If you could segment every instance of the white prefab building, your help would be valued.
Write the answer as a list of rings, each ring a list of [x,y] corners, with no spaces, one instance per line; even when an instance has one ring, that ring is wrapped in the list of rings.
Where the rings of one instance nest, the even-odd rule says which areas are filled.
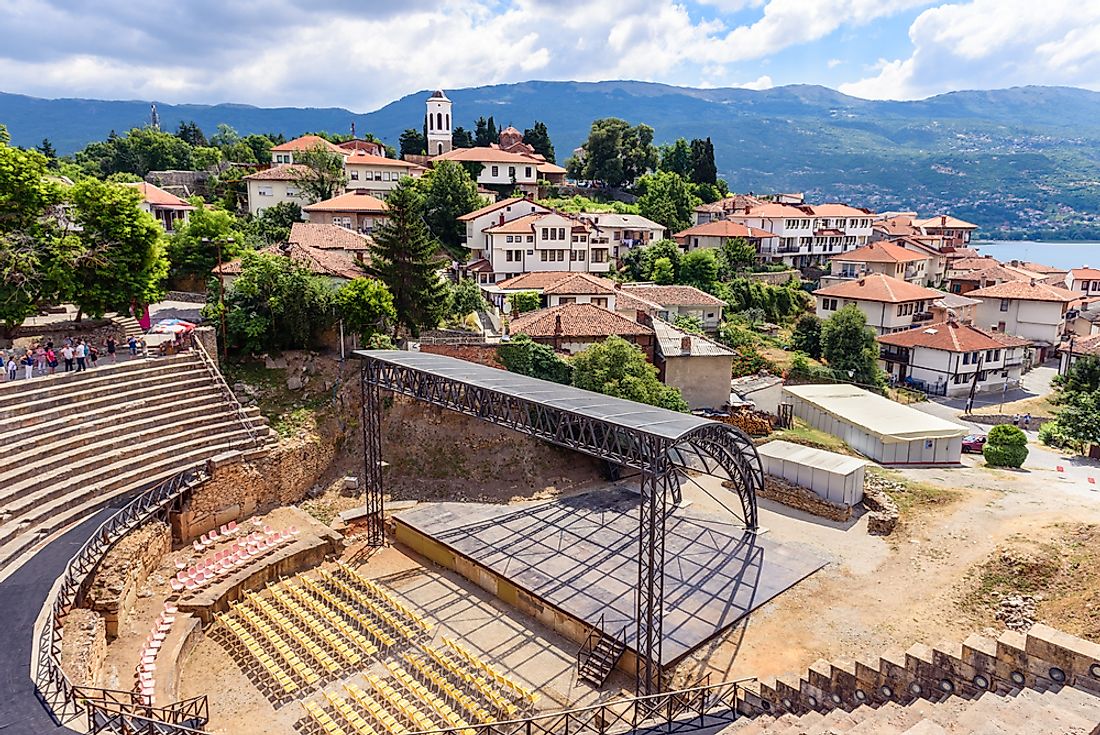
[[[823,499],[834,504],[851,507],[863,500],[866,460],[780,440],[765,443],[757,448],[764,473],[784,479],[793,484],[810,490]]]
[[[783,395],[792,405],[794,414],[816,428],[838,437],[855,450],[883,465],[954,465],[960,462],[963,437],[969,433],[965,427],[904,405],[848,384],[784,386]]]

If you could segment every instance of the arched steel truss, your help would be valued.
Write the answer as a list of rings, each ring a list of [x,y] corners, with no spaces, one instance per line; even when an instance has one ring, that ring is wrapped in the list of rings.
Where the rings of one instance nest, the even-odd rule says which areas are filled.
[[[653,694],[661,689],[660,668],[661,658],[665,519],[680,499],[680,485],[696,473],[720,477],[739,500],[740,518],[749,533],[757,528],[756,492],[764,485],[761,465],[753,443],[742,431],[730,425],[683,416],[619,401],[613,408],[633,406],[655,415],[654,428],[648,430],[644,423],[617,421],[613,410],[598,416],[595,411],[567,407],[608,400],[587,392],[477,366],[464,369],[482,379],[469,379],[454,366],[470,363],[434,355],[427,359],[398,358],[402,353],[363,350],[355,354],[361,358],[362,420],[364,451],[364,487],[368,543],[379,546],[384,542],[380,402],[380,390],[386,390],[473,417],[640,472],[639,558],[636,615],[638,664],[637,683],[638,694]],[[691,425],[679,433],[655,428],[665,414],[676,419],[675,425]],[[487,376],[511,376],[507,390],[495,387]],[[549,389],[555,393],[553,402],[536,398]],[[529,385],[531,398],[525,395],[524,387]]]

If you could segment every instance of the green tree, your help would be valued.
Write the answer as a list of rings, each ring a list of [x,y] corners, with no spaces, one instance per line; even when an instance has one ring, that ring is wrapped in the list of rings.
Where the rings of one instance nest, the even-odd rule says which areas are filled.
[[[612,336],[587,348],[572,358],[574,387],[686,413],[688,407],[679,390],[665,385],[659,381],[657,369],[647,361],[640,348],[617,336]]]
[[[7,339],[26,318],[34,314],[38,303],[54,301],[66,290],[72,265],[73,239],[64,237],[58,227],[58,221],[50,215],[62,200],[61,190],[46,179],[48,162],[42,153],[12,147],[0,140],[0,321],[3,325],[3,336]]]
[[[551,347],[534,342],[528,335],[520,334],[512,337],[507,341],[500,344],[497,350],[498,356],[504,366],[512,372],[567,385],[572,383],[572,365],[557,355]]]
[[[691,226],[693,218],[693,209],[701,202],[692,193],[687,182],[675,173],[661,171],[654,174],[643,176],[639,182],[639,188],[644,188],[644,193],[638,201],[639,210],[642,215],[667,227],[673,233],[682,231]]]
[[[655,271],[657,261],[663,258],[667,260],[671,268],[668,283],[675,283],[682,256],[680,248],[674,240],[662,239],[647,246],[632,248],[622,257],[624,273],[629,280],[639,281],[656,280]]]
[[[466,227],[459,217],[479,208],[483,203],[477,192],[476,182],[458,162],[442,161],[436,163],[430,171],[417,182],[423,194],[425,219],[432,232],[439,240],[452,258],[461,262],[468,260],[469,250],[465,247]]]
[[[55,167],[58,158],[56,150],[51,142],[48,138],[43,138],[42,142],[35,149],[46,158],[50,167]]]
[[[622,142],[623,170],[626,182],[634,182],[643,175],[657,168],[659,159],[658,151],[653,142],[654,136],[653,128],[644,124],[639,124],[624,131]]]
[[[475,312],[487,310],[488,305],[477,282],[469,278],[462,278],[451,288],[450,293],[448,312],[450,316],[461,318]]]
[[[186,223],[179,227],[168,239],[167,253],[170,264],[169,277],[177,285],[187,278],[200,277],[204,283],[217,264],[218,243],[221,243],[221,252],[223,263],[232,260],[244,248],[245,236],[238,220],[228,211],[204,207],[202,200],[196,197],[191,200],[196,208],[190,214]]]
[[[1065,394],[1076,393],[1090,393],[1100,389],[1100,360],[1094,355],[1083,355],[1073,360],[1070,367],[1065,376],[1057,380]]]
[[[89,172],[101,178],[120,172],[133,174],[143,178],[151,170],[188,170],[192,168],[192,146],[174,135],[151,128],[133,128],[123,136],[111,134],[106,141],[93,142],[74,155],[76,162]]]
[[[882,372],[877,364],[879,353],[874,331],[867,326],[865,315],[855,305],[848,305],[839,310],[823,323],[821,329],[821,344],[823,357],[839,379],[866,385],[880,386],[883,382]]]
[[[232,158],[228,160],[241,163],[251,161],[265,164],[271,161],[271,148],[282,143],[286,142],[282,135],[275,137],[268,135],[252,134],[242,138],[239,142],[240,146],[247,147],[251,154],[251,158]]]
[[[1066,393],[1062,400],[1063,404],[1058,416],[1057,422],[1062,434],[1077,445],[1100,444],[1100,390]]]
[[[470,148],[474,147],[474,139],[472,133],[461,126],[457,126],[452,133],[452,144],[453,148]]]
[[[677,328],[689,333],[702,335],[704,332],[701,319],[691,315],[685,314],[681,314],[676,316],[672,323]]]
[[[987,464],[991,466],[1019,468],[1026,459],[1028,452],[1026,435],[1017,427],[1006,424],[1001,424],[993,427],[989,432],[986,443],[983,447],[983,456]]]
[[[659,285],[669,285],[676,282],[676,275],[675,268],[671,260],[667,257],[660,257],[654,260],[650,270],[648,279]]]
[[[241,137],[234,128],[227,124],[222,123],[217,125],[215,134],[210,137],[208,141],[209,145],[223,149],[241,142]]]
[[[266,207],[254,221],[256,234],[266,243],[271,244],[287,242],[293,224],[302,221],[302,211],[300,205],[295,202],[284,201],[270,207]]]
[[[344,157],[319,144],[311,149],[295,152],[294,161],[298,166],[295,181],[304,199],[311,203],[329,199],[343,192],[348,180],[344,166]]]
[[[309,348],[314,342],[315,336],[332,325],[334,291],[325,279],[312,275],[308,268],[283,255],[246,251],[241,258],[241,272],[225,296],[227,335],[230,346],[253,354],[271,350]],[[208,289],[208,302],[202,313],[205,318],[216,320],[220,315],[216,289]]]
[[[691,147],[685,139],[681,137],[671,144],[660,147],[660,159],[659,170],[674,173],[687,180],[693,172]]]
[[[718,252],[720,276],[723,280],[730,280],[737,275],[750,269],[756,261],[757,255],[757,250],[746,238],[726,238]]]
[[[691,182],[698,184],[708,184],[713,185],[717,183],[717,172],[713,145],[709,136],[705,140],[695,139],[691,141]]]
[[[392,191],[387,199],[389,211],[386,221],[375,229],[373,236],[371,272],[385,284],[393,295],[397,318],[396,323],[405,326],[413,336],[419,336],[420,330],[436,328],[443,316],[447,305],[447,287],[439,272],[447,263],[438,255],[441,245],[425,224],[423,215],[424,207],[423,199],[413,178],[404,178]]]
[[[604,118],[593,122],[587,139],[583,146],[585,155],[580,165],[579,178],[601,181],[611,186],[620,186],[628,181],[624,165],[624,136],[630,127],[626,121],[616,118]]]
[[[399,142],[399,149],[401,156],[412,155],[425,155],[427,147],[426,138],[422,132],[413,128],[408,128],[400,135]]]
[[[718,259],[713,249],[696,249],[685,254],[681,261],[679,277],[680,282],[709,292],[714,290],[718,275]]]
[[[475,123],[474,140],[476,147],[486,147],[492,144],[498,143],[499,135],[493,116],[489,116],[487,120],[483,117],[479,117]]]
[[[339,314],[348,328],[366,342],[374,335],[388,333],[388,327],[396,318],[393,296],[385,285],[376,279],[368,278],[354,278],[340,287],[335,296],[335,303]]]
[[[70,189],[71,217],[80,228],[81,258],[73,272],[70,296],[82,312],[98,317],[109,311],[133,313],[163,296],[163,283],[168,271],[163,230],[150,214],[139,209],[141,195],[136,188],[107,183],[92,179],[83,179]]]
[[[193,121],[180,121],[175,135],[192,147],[207,147],[209,144],[200,126]]]
[[[539,309],[541,304],[541,297],[537,291],[517,291],[509,294],[507,298],[510,306],[510,314],[514,316]]]
[[[545,123],[536,120],[533,124],[532,128],[525,129],[522,141],[533,147],[535,153],[542,155],[548,162],[555,163],[555,151]]]
[[[804,314],[796,320],[791,339],[791,347],[794,351],[803,353],[815,359],[820,359],[822,355],[821,335],[822,327],[822,320],[814,314]]]
[[[192,164],[196,170],[208,170],[213,169],[221,163],[222,157],[222,151],[214,147],[207,146],[205,147],[197,147],[192,150]]]

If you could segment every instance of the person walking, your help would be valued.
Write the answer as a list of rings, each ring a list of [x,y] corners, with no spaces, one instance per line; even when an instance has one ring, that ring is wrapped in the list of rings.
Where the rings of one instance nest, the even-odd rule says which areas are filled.
[[[137,340],[133,335],[129,335],[127,342],[131,356],[137,356]]]
[[[86,346],[87,355],[90,363],[90,367],[95,368],[97,365],[97,361],[99,353],[98,348],[93,344],[88,343]]]
[[[27,379],[33,378],[33,373],[36,363],[36,359],[29,349],[23,359],[25,373],[24,377]]]
[[[48,347],[46,351],[46,356],[48,369],[48,373],[53,376],[56,372],[56,369],[58,365],[58,357],[51,344]]]
[[[1025,431],[1029,430],[1031,421],[1031,416],[1029,412],[1024,415],[1023,420],[1023,427]]]
[[[45,372],[47,366],[46,363],[46,352],[43,344],[40,342],[35,350],[35,367],[41,372]]]
[[[67,373],[73,371],[74,359],[74,349],[67,339],[61,351],[61,353],[65,366],[64,371]]]
[[[109,359],[113,362],[117,362],[117,341],[113,335],[110,335],[106,338],[105,343],[106,351]]]
[[[1012,421],[1013,425],[1014,426],[1018,428],[1020,424],[1020,416],[1018,413],[1013,415]]]
[[[78,340],[74,353],[77,367],[76,368],[76,372],[81,372],[86,370],[86,346],[83,340]]]
[[[12,381],[16,380],[18,366],[14,352],[8,355],[7,372],[8,380]]]

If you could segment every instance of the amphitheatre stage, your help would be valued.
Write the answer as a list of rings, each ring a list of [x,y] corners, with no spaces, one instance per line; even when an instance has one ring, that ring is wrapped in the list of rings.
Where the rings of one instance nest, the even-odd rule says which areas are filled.
[[[514,506],[446,502],[421,505],[394,516],[398,540],[438,563],[455,570],[572,639],[582,641],[591,628],[623,641],[631,655],[635,652],[639,494],[623,485],[542,503]],[[822,559],[751,532],[719,515],[677,508],[665,521],[664,618],[661,666],[667,668],[763,604],[824,566]],[[635,656],[629,655],[619,666],[629,669]]]

